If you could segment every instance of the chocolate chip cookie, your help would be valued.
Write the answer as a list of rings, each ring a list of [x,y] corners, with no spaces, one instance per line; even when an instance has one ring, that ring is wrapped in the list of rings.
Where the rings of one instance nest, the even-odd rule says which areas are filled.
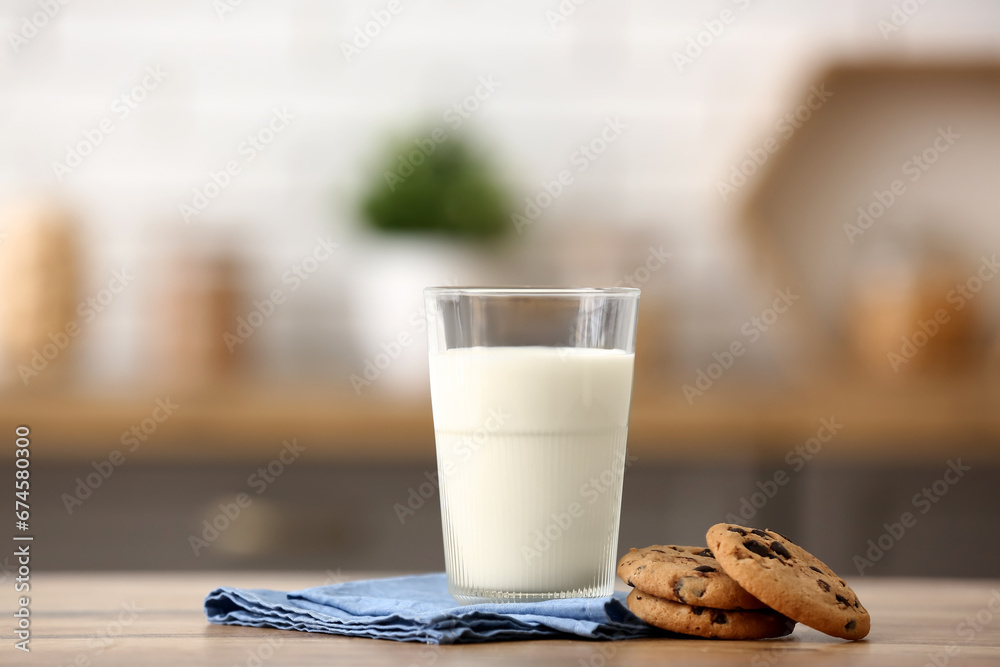
[[[643,621],[660,628],[673,632],[707,638],[741,640],[761,639],[785,636],[792,632],[795,622],[773,611],[723,610],[682,604],[654,596],[636,589],[628,595],[627,604],[630,610]]]
[[[773,609],[801,623],[832,636],[855,640],[864,638],[870,630],[870,616],[852,589],[826,565],[811,554],[776,532],[722,523],[709,528],[707,541],[722,569],[745,589]]]
[[[617,574],[624,581],[638,590],[657,597],[685,604],[720,609],[760,609],[766,606],[745,590],[723,571],[709,548],[664,545],[630,550],[618,563]]]

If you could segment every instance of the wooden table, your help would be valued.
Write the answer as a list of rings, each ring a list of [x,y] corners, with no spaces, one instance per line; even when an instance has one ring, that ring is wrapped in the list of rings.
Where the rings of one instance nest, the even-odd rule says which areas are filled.
[[[9,612],[14,588],[4,584],[1,664],[94,667],[108,665],[242,665],[257,667],[273,665],[398,665],[418,667],[453,665],[566,665],[590,667],[609,665],[738,665],[742,667],[770,667],[774,665],[859,665],[923,667],[927,664],[1000,666],[1000,580],[859,579],[851,582],[873,616],[873,630],[865,642],[846,642],[830,638],[800,625],[789,639],[752,642],[658,639],[606,642],[555,640],[441,647],[263,629],[209,625],[202,612],[202,597],[217,585],[295,589],[321,584],[330,574],[236,573],[121,574],[40,573],[32,579],[32,635],[30,655],[14,649]],[[979,614],[979,630],[958,628],[965,618]]]

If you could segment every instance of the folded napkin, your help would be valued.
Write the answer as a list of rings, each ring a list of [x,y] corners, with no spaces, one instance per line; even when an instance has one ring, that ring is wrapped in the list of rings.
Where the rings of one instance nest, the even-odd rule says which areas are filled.
[[[435,644],[472,643],[505,640],[577,637],[602,640],[627,639],[654,635],[657,631],[633,615],[624,604],[624,594],[600,598],[577,598],[525,603],[459,605],[448,593],[445,573],[349,582],[286,593],[259,589],[217,588],[205,598],[205,614],[211,623],[262,627]]]

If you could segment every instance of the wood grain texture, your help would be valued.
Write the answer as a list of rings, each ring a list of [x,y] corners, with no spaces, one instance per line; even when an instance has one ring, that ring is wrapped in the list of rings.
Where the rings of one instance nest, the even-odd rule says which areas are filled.
[[[630,665],[729,665],[752,667],[782,665],[922,667],[936,656],[950,666],[1000,664],[1000,580],[853,579],[851,583],[873,615],[873,630],[865,642],[838,641],[799,625],[791,637],[771,641],[729,642],[703,640],[651,639],[614,642],[554,640],[443,647],[208,624],[201,609],[204,594],[219,585],[291,590],[325,583],[328,574],[216,573],[83,574],[42,572],[33,580],[31,654],[15,651],[9,622],[3,625],[0,664],[101,666],[108,665],[245,665],[252,667],[284,665],[400,665],[420,667],[455,665],[579,666]],[[979,631],[959,624],[979,614]]]

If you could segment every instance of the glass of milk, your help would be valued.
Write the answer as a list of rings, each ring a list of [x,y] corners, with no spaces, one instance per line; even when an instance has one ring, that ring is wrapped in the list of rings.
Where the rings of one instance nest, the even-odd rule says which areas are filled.
[[[429,345],[431,394],[435,432],[447,577],[450,594],[463,604],[482,602],[525,602],[558,598],[607,596],[613,591],[632,379],[639,289],[623,288],[586,288],[580,289],[432,287],[425,290]]]

